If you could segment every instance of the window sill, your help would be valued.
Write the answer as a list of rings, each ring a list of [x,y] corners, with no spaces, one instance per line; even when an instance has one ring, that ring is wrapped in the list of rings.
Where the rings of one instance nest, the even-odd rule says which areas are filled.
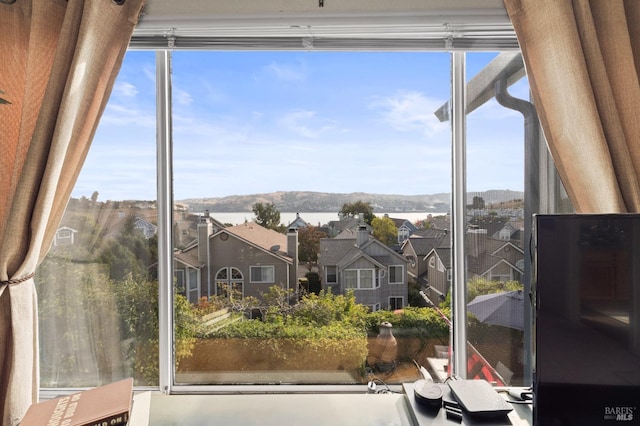
[[[416,425],[433,426],[466,424],[446,419],[445,410],[441,409],[438,413],[427,412],[415,404],[412,393],[412,384],[404,384],[405,393],[355,393],[307,394],[299,393],[275,394],[167,395],[145,392],[135,395],[132,416],[129,424],[133,426],[150,425],[158,426],[169,425],[206,425],[215,419],[216,424],[250,426],[255,425],[266,426],[287,424],[340,425]],[[509,415],[507,423],[503,417],[496,425],[528,426],[532,424],[532,411],[530,405],[514,405],[514,409]],[[490,426],[495,423],[483,421],[483,425]]]

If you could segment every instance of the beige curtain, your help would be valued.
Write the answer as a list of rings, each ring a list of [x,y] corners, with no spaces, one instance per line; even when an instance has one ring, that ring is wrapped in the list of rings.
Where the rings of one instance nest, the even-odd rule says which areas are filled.
[[[38,349],[37,306],[33,277],[36,267],[48,250],[85,157],[101,114],[104,108],[142,6],[142,0],[0,0],[0,92],[4,102],[0,102],[0,407],[2,414],[2,425],[17,425],[29,405],[37,400],[38,384]]]
[[[503,0],[514,27],[521,47],[532,93],[546,139],[562,180],[577,212],[584,213],[607,213],[640,212],[640,2],[636,0]]]

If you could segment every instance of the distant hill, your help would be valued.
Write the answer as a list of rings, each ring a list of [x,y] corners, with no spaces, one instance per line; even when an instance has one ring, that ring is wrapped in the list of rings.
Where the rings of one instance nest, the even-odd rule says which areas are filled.
[[[259,203],[273,203],[280,212],[338,212],[345,203],[352,203],[358,201],[369,202],[374,208],[374,212],[409,212],[414,211],[425,212],[444,213],[449,211],[450,201],[450,193],[442,193],[427,195],[407,195],[356,193],[328,193],[305,191],[280,191],[270,193],[204,198],[194,198],[179,200],[175,202],[184,205],[191,211],[230,212],[251,212],[254,204]],[[515,200],[523,200],[524,196],[522,191],[502,190],[491,190],[483,192],[469,193],[467,203],[471,204],[474,196],[482,197],[488,206]]]

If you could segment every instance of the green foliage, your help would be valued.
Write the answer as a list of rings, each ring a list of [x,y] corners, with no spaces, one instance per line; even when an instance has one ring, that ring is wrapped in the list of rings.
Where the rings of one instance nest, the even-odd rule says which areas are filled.
[[[270,203],[265,204],[261,203],[257,203],[253,205],[252,210],[255,215],[255,222],[264,227],[270,229],[282,232],[284,227],[280,223],[280,214],[275,205],[276,204]]]
[[[467,302],[469,302],[479,295],[515,290],[523,290],[523,284],[518,281],[496,281],[488,280],[485,278],[479,277],[475,277],[468,280],[467,285]]]
[[[373,206],[368,202],[364,202],[359,200],[353,203],[344,203],[339,213],[347,217],[354,217],[358,216],[362,217],[365,222],[370,225],[372,224],[372,220],[376,217],[373,213]]]
[[[293,319],[297,324],[315,327],[327,326],[336,322],[346,324],[352,326],[356,329],[360,329],[364,330],[366,323],[367,309],[362,305],[356,303],[354,292],[351,290],[345,295],[335,295],[330,292],[322,291],[318,294],[309,294],[304,296],[295,308]]]
[[[158,285],[156,281],[136,279],[130,273],[124,280],[112,283],[118,304],[118,312],[125,332],[123,338],[130,343],[127,348],[129,359],[133,360],[133,370],[138,384],[145,385],[158,384],[158,338],[159,334],[158,317]],[[194,345],[199,323],[199,317],[196,310],[187,300],[184,296],[175,293],[174,298],[175,332],[175,350],[176,362],[190,356]]]
[[[142,232],[135,228],[135,216],[128,216],[125,223],[123,230],[115,239],[109,241],[102,250],[99,256],[100,261],[109,266],[109,278],[119,281],[125,280],[129,274],[143,279],[148,278],[148,266],[157,261],[157,238],[146,239]]]
[[[367,337],[365,328],[367,312],[365,307],[356,303],[353,291],[344,296],[324,292],[306,295],[295,305],[285,308],[291,294],[278,286],[274,286],[262,297],[270,303],[266,310],[265,321],[255,320],[248,320],[236,322],[220,329],[207,332],[200,337],[208,338],[243,339],[247,341],[246,351],[264,351],[272,359],[291,362],[288,358],[301,351],[308,355],[304,362],[308,362],[309,356],[324,357],[329,355],[348,360],[352,368],[358,368],[365,363],[367,352]]]
[[[394,222],[388,217],[374,217],[370,225],[373,227],[373,236],[384,244],[390,247],[397,243],[397,229]]]
[[[370,313],[367,318],[367,330],[370,336],[378,333],[380,324],[385,321],[390,322],[393,326],[393,332],[395,336],[413,336],[425,338],[446,338],[449,334],[449,326],[435,308],[428,308],[406,307],[399,313],[395,313],[391,311],[382,310]],[[451,316],[448,309],[441,310],[447,316]]]

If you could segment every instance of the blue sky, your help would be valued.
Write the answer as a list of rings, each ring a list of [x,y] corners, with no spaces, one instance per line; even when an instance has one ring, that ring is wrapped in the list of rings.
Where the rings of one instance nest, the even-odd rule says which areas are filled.
[[[225,52],[173,52],[174,198],[179,199],[286,191],[397,193],[410,195],[449,192],[451,155],[449,123],[439,123],[433,112],[450,98],[449,53],[389,52],[309,52],[305,51],[255,52]],[[156,199],[155,153],[155,53],[130,51],[126,57],[73,195],[90,197],[97,190],[100,200]],[[523,190],[523,119],[518,113],[504,109],[492,101],[468,116],[467,190],[509,189]],[[469,80],[494,57],[496,53],[468,53],[467,58]],[[515,97],[527,98],[526,80],[509,89]]]

